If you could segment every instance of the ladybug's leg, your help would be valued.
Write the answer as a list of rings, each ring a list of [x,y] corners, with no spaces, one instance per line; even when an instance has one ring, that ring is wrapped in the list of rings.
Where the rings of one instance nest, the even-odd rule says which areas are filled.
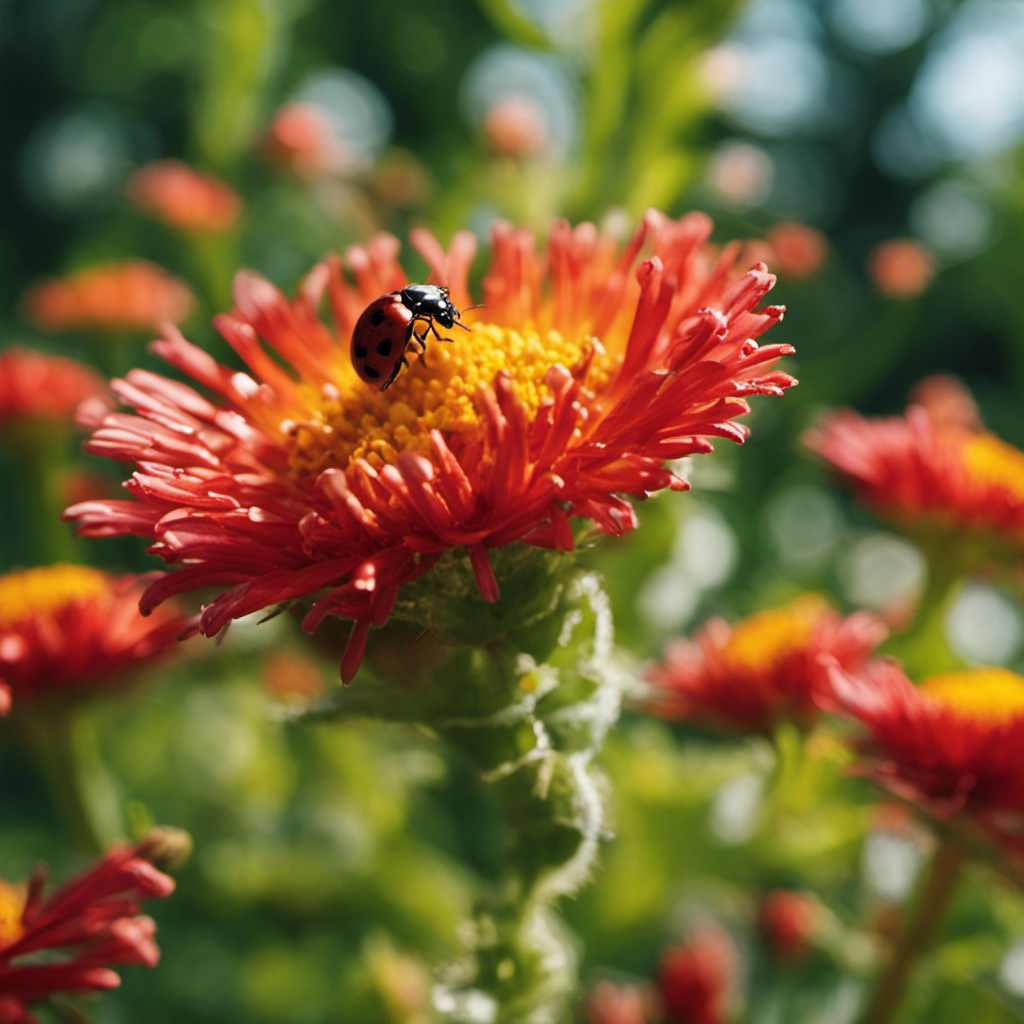
[[[433,320],[427,320],[427,331],[432,332],[437,339],[442,342],[451,343],[452,339],[440,335]],[[424,336],[425,338],[427,332],[425,330]]]
[[[407,367],[409,366],[408,362],[402,354],[396,362],[392,372],[381,388],[381,392],[385,391],[395,380],[403,366]]]

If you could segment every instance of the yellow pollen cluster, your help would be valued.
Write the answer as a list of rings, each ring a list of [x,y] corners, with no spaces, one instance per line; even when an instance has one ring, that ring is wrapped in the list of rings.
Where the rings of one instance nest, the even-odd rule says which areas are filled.
[[[25,885],[15,885],[0,879],[0,951],[9,946],[20,938],[23,933],[22,920],[27,894]]]
[[[8,574],[0,578],[0,628],[8,628],[33,616],[48,614],[74,602],[104,600],[109,592],[109,580],[102,572],[85,567],[63,564]]]
[[[539,332],[527,324],[520,331],[488,323],[475,323],[469,332],[456,329],[441,332],[451,337],[450,344],[429,337],[424,361],[417,358],[415,342],[405,352],[410,364],[384,393],[360,381],[354,386],[340,385],[330,393],[303,394],[309,416],[291,426],[290,470],[297,477],[313,476],[330,467],[345,468],[355,459],[365,459],[376,468],[393,462],[402,451],[429,452],[429,433],[436,428],[447,436],[477,430],[481,418],[472,400],[482,385],[490,385],[501,370],[507,371],[528,414],[532,416],[550,395],[543,381],[549,369],[557,363],[569,369],[579,363],[595,342],[587,338],[568,340],[556,331]],[[599,350],[586,378],[589,388],[600,388],[609,378],[612,361]]]
[[[805,595],[783,608],[769,610],[753,615],[733,628],[725,653],[726,662],[737,671],[754,671],[770,669],[791,653],[807,646],[811,640],[818,622],[828,607],[822,598],[813,595]]]
[[[1024,453],[989,433],[981,433],[970,437],[964,443],[962,449],[963,464],[968,478],[977,483],[999,486],[1019,496],[1024,500]]]
[[[935,700],[967,718],[986,725],[997,725],[1011,722],[1024,716],[1024,678],[1004,668],[981,668],[967,671],[936,676],[921,683],[920,690]]]

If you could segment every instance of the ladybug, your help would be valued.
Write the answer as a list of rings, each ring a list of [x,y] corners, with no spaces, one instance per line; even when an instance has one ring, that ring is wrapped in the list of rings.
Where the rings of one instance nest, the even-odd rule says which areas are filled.
[[[363,381],[384,391],[392,384],[403,366],[409,365],[404,353],[411,342],[418,343],[421,359],[426,349],[425,339],[431,331],[439,341],[452,341],[439,335],[435,322],[449,329],[455,326],[470,330],[460,319],[461,313],[450,300],[448,288],[425,284],[414,284],[382,296],[370,303],[357,320],[351,339],[351,359],[357,374]]]

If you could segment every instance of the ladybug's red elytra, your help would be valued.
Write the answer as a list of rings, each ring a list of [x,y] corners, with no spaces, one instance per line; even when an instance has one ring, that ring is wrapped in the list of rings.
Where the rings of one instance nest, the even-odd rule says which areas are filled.
[[[407,346],[414,341],[418,344],[421,358],[426,349],[425,340],[431,331],[439,341],[451,341],[438,333],[435,321],[447,329],[457,325],[465,330],[471,329],[461,321],[461,313],[450,300],[448,287],[423,284],[415,284],[379,297],[368,305],[357,321],[351,338],[351,360],[358,376],[365,382],[384,391],[393,383],[403,365],[409,365],[405,355]],[[422,330],[417,333],[417,322]]]

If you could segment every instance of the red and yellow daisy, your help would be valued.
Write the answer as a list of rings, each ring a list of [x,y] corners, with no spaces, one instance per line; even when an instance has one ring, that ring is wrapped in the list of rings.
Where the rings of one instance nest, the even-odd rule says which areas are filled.
[[[857,670],[888,633],[883,623],[871,614],[860,611],[844,619],[816,595],[806,595],[783,607],[758,613],[732,627],[718,617],[707,622],[691,641],[677,638],[668,645],[663,661],[650,667],[646,677],[653,691],[645,707],[665,719],[694,720],[729,731],[766,732],[783,719],[807,727],[820,713],[816,698],[826,674],[826,656],[851,670]]]
[[[103,859],[47,897],[42,896],[47,874],[39,867],[25,884],[17,885],[0,880],[0,1024],[39,1024],[28,1008],[58,993],[93,993],[117,987],[121,980],[110,966],[135,964],[154,968],[161,954],[153,939],[156,926],[151,918],[140,916],[139,900],[168,897],[176,884],[150,862],[160,841],[156,833],[133,847],[112,849]]]
[[[185,232],[204,233],[217,233],[226,231],[236,223],[241,213],[242,203],[236,192],[224,182],[210,175],[198,172],[183,162],[171,159],[156,162],[142,167],[129,178],[125,188],[126,195],[135,206],[171,227]]]
[[[110,396],[104,380],[94,370],[73,360],[19,347],[11,347],[0,353],[0,428],[37,427],[44,424],[71,426],[77,408],[86,400],[97,401],[102,405],[110,405]]]
[[[977,429],[970,417],[970,405],[954,402],[949,388],[942,397],[932,388],[922,394],[929,404],[910,404],[904,417],[865,418],[850,410],[841,410],[826,417],[804,437],[807,446],[837,470],[874,512],[905,527],[959,535],[966,533],[999,540],[1017,549],[1024,544],[1024,453],[989,432]]]
[[[121,683],[128,670],[173,652],[186,622],[168,608],[146,618],[139,611],[138,602],[150,579],[129,576],[118,579],[95,569],[72,565],[57,565],[0,575],[0,712],[6,713],[11,703],[93,692]]]
[[[316,597],[303,625],[312,631],[329,615],[356,620],[341,673],[351,679],[361,659],[368,629],[387,620],[403,585],[426,574],[446,552],[467,553],[483,598],[496,601],[499,587],[487,551],[517,542],[564,551],[574,548],[572,516],[590,519],[604,533],[620,536],[638,524],[627,497],[687,487],[666,463],[710,448],[713,436],[743,441],[748,431],[736,422],[753,394],[779,394],[795,382],[772,366],[790,347],[757,345],[755,339],[783,315],[780,307],[755,308],[775,281],[762,265],[737,274],[732,247],[711,262],[705,248],[712,224],[700,214],[675,222],[652,213],[622,252],[591,225],[557,224],[543,253],[528,232],[497,226],[490,269],[482,280],[484,309],[467,313],[468,331],[455,331],[449,344],[432,343],[425,360],[402,372],[385,393],[359,380],[349,357],[349,337],[367,303],[407,283],[394,237],[382,235],[346,254],[353,285],[333,258],[313,268],[292,302],[253,272],[236,278],[234,310],[214,322],[252,372],[229,371],[170,329],[153,349],[215,398],[148,372],[134,371],[113,387],[136,414],[110,414],[97,429],[86,450],[137,464],[128,501],[88,502],[67,510],[85,536],[141,535],[153,541],[152,551],[179,568],[151,587],[142,604],[148,610],[173,593],[213,586],[225,591],[203,610],[201,631],[212,636],[233,619],[280,602]],[[458,309],[473,305],[467,278],[476,244],[471,233],[457,234],[448,251],[422,229],[412,239],[430,268],[430,282],[447,285]],[[326,293],[333,313],[333,330],[316,313]],[[645,245],[653,255],[634,267]]]
[[[856,676],[833,665],[830,671],[833,710],[864,724],[870,735],[860,747],[860,770],[887,791],[918,806],[937,819],[966,818],[1011,844],[1024,844],[1024,678],[1003,668],[981,668],[932,677],[916,687],[894,662],[880,660]]]
[[[194,307],[194,297],[187,285],[160,267],[143,260],[126,260],[121,262],[94,266],[77,271],[63,278],[45,281],[31,288],[25,295],[24,304],[27,315],[39,327],[48,331],[78,329],[132,332],[157,329],[164,321],[179,323],[188,317]]]

